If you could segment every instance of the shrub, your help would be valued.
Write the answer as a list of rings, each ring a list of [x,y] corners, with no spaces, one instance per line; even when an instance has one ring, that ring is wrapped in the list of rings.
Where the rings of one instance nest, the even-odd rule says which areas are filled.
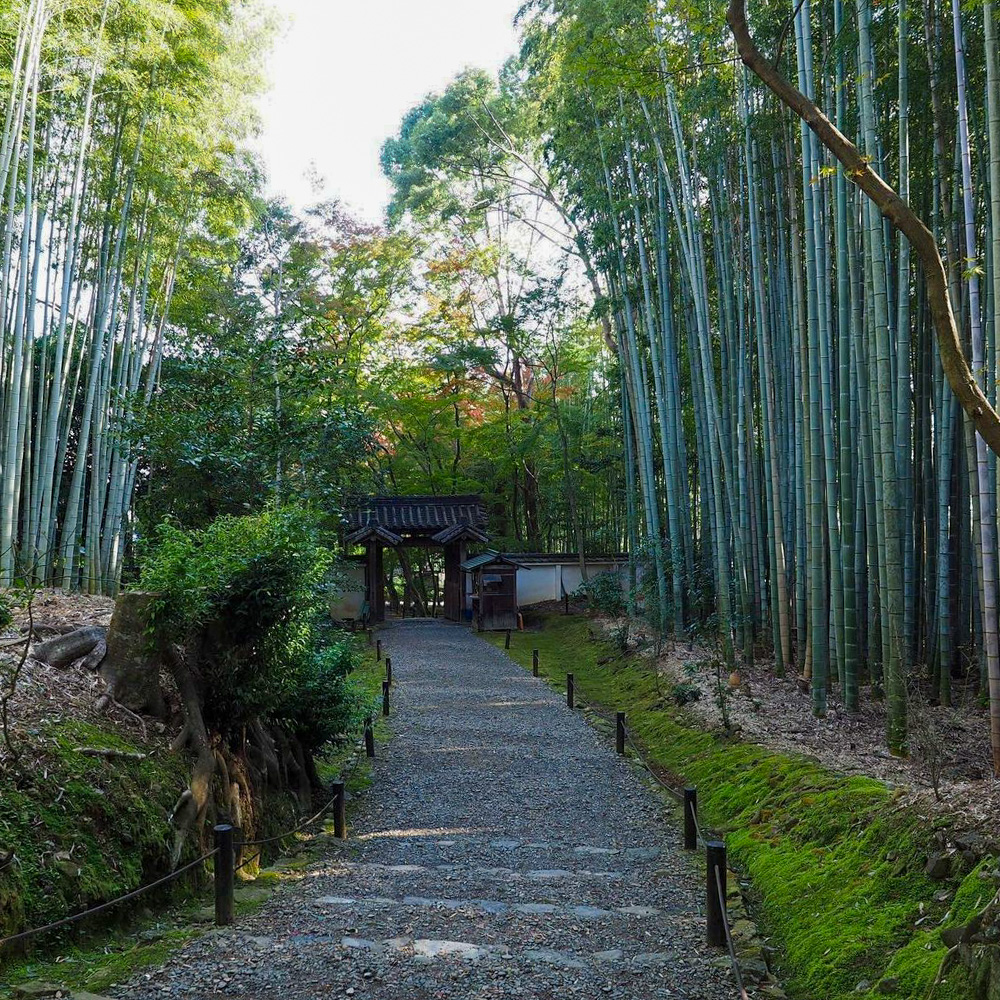
[[[254,515],[222,517],[201,530],[182,530],[170,523],[160,526],[156,541],[143,563],[141,588],[158,595],[152,606],[151,628],[159,637],[183,644],[201,685],[202,710],[208,730],[231,736],[255,719],[276,722],[297,733],[314,748],[336,733],[343,701],[343,678],[352,666],[348,640],[330,633],[326,602],[335,557],[322,543],[317,518],[296,507],[276,507]]]
[[[330,638],[296,665],[297,673],[293,683],[287,686],[284,702],[275,710],[274,717],[288,732],[297,737],[306,750],[314,753],[341,734],[349,730],[357,721],[356,698],[349,695],[345,683],[347,675],[354,669],[359,653],[358,645],[347,635],[343,634]]]
[[[0,630],[4,630],[10,627],[14,620],[12,607],[9,599],[5,594],[0,594]]]
[[[602,572],[582,584],[581,589],[593,607],[598,611],[609,616],[619,616],[624,614],[626,610],[625,598],[620,575],[614,572]]]

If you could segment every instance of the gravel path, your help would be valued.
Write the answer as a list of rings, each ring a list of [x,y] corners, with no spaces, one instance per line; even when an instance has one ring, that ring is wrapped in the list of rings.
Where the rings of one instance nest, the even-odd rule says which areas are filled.
[[[135,1000],[170,997],[308,998],[377,997],[386,1000],[489,1000],[493,998],[674,998],[728,1000],[736,995],[733,984],[711,961],[719,955],[703,946],[702,875],[679,846],[677,832],[662,822],[662,806],[627,763],[549,688],[461,626],[418,621],[393,624],[381,634],[394,668],[392,740],[379,748],[373,789],[352,813],[348,843],[322,838],[323,856],[275,892],[259,912],[225,931],[213,931],[177,954],[166,966],[119,993]]]

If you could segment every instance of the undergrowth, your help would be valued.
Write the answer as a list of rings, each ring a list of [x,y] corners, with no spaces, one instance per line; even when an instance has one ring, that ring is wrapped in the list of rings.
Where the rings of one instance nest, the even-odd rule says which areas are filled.
[[[903,1000],[965,1000],[972,995],[965,973],[958,968],[934,985],[947,949],[940,937],[941,926],[965,923],[996,889],[985,877],[997,868],[994,859],[950,883],[933,882],[923,873],[927,857],[934,849],[933,826],[876,780],[836,775],[813,761],[705,732],[663,688],[647,660],[621,653],[584,616],[528,616],[528,631],[512,634],[509,655],[530,670],[533,649],[539,649],[541,675],[561,691],[567,670],[572,670],[579,700],[626,712],[630,729],[653,761],[698,787],[700,819],[725,836],[733,865],[751,879],[760,926],[781,951],[780,975],[790,995],[805,1000],[854,1000],[880,997],[879,982]],[[934,901],[943,888],[951,890],[950,901]],[[503,634],[486,636],[502,647]]]
[[[78,720],[55,719],[30,735],[37,763],[34,780],[22,789],[5,787],[0,798],[0,859],[13,850],[16,860],[0,872],[0,937],[58,920],[155,880],[169,871],[172,838],[167,818],[178,791],[188,781],[190,762],[185,755],[158,751],[143,759],[89,757],[78,752],[79,747],[148,753],[152,747],[130,741],[114,730]],[[159,964],[203,927],[211,897],[207,868],[182,877],[167,890],[148,895],[94,918],[32,940],[22,951],[12,950],[0,960],[0,986],[36,978],[99,994],[141,968]],[[384,666],[364,649],[359,638],[355,669],[344,683],[350,718],[343,743],[330,745],[317,759],[317,768],[324,782],[337,776],[352,753],[365,716],[374,715],[377,739],[386,737],[386,728],[378,715]],[[273,836],[294,826],[300,816],[290,796],[269,792],[261,800],[260,836]],[[371,776],[363,756],[347,780],[350,794],[366,788]],[[241,872],[257,886],[274,881],[272,872],[261,872],[254,863]],[[287,840],[284,847],[301,848],[302,836]],[[281,845],[264,862],[281,853]]]

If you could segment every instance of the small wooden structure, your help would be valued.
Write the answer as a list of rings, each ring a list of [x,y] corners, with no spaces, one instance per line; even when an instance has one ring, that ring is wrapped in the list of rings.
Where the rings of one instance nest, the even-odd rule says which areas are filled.
[[[365,598],[369,620],[379,623],[385,619],[385,585],[383,561],[384,548],[440,546],[444,551],[445,576],[444,587],[444,612],[447,619],[461,621],[464,608],[464,593],[461,569],[469,542],[481,544],[487,542],[485,509],[478,494],[448,496],[368,497],[347,513],[349,532],[344,540],[349,544],[363,544],[366,549],[365,574]]]
[[[472,577],[472,591],[473,615],[478,631],[494,631],[518,628],[517,572],[519,568],[526,568],[510,557],[491,550],[462,562],[461,569]]]

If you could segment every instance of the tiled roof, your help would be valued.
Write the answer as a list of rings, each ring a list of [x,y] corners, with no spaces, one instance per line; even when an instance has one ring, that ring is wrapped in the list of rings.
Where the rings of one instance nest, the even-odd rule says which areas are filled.
[[[530,567],[525,566],[514,557],[489,550],[479,555],[473,556],[462,563],[460,568],[466,572],[471,572],[484,566],[498,564],[510,565],[515,567],[529,569]]]
[[[462,524],[482,530],[486,525],[485,509],[480,496],[476,495],[445,496],[370,497],[362,499],[348,514],[349,527],[355,530],[371,525],[377,525],[398,533],[435,534],[447,528]]]

